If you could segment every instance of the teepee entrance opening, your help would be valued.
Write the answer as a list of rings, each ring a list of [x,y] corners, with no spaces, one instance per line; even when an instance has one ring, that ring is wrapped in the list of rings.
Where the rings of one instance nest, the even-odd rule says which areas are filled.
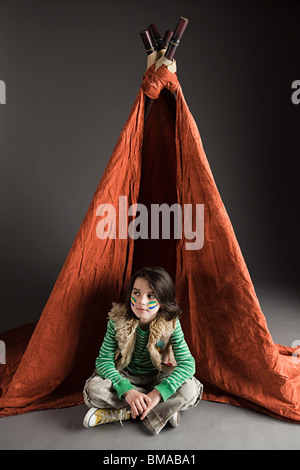
[[[136,271],[144,265],[155,265],[164,267],[175,282],[176,270],[176,242],[174,228],[174,213],[171,209],[174,204],[178,204],[176,185],[176,158],[175,135],[175,122],[174,115],[171,111],[164,93],[160,93],[159,98],[155,100],[144,124],[144,133],[142,151],[140,189],[137,203],[144,205],[147,209],[148,221],[148,238],[136,238],[134,245],[132,272]],[[154,205],[161,210],[159,217],[159,238],[154,238],[152,224],[157,223],[157,218],[151,217],[151,209]],[[162,239],[163,223],[167,223],[170,230],[169,237]]]

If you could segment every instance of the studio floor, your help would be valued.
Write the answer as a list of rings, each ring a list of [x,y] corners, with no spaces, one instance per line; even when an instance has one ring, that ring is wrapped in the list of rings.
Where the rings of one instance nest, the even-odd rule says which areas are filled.
[[[197,407],[182,413],[180,426],[176,428],[167,425],[158,436],[152,435],[141,422],[132,420],[123,422],[123,426],[118,422],[99,426],[91,429],[85,429],[81,424],[88,407],[83,405],[61,409],[39,411],[0,419],[0,450],[136,450],[140,449],[145,450],[300,450],[300,425],[276,419],[249,409],[202,400]],[[300,340],[300,294],[295,290],[274,285],[270,287],[266,286],[256,290],[271,333],[275,342],[290,346],[295,341]]]

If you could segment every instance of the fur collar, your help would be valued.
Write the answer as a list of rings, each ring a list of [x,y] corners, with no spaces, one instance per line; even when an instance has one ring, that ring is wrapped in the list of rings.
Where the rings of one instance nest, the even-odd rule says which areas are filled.
[[[121,358],[118,362],[117,366],[119,370],[125,368],[130,362],[135,345],[136,330],[139,323],[138,319],[132,318],[128,318],[126,314],[126,308],[124,304],[114,304],[108,316],[115,321],[116,329],[116,339],[118,343],[119,352],[121,353]],[[149,338],[147,346],[153,365],[161,370],[162,354],[170,345],[169,344],[170,337],[175,328],[176,320],[167,321],[163,317],[158,316],[150,323],[149,330]],[[159,352],[156,345],[159,340],[163,340],[165,344],[163,351]]]

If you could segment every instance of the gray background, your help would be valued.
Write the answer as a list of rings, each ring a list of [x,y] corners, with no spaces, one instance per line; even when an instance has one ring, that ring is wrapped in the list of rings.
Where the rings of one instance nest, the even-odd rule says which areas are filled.
[[[0,292],[1,304],[0,331],[37,319],[45,304],[74,239],[138,91],[146,65],[146,56],[139,32],[154,21],[162,32],[175,28],[179,16],[186,16],[190,22],[176,55],[179,79],[190,109],[197,123],[216,182],[230,217],[254,283],[267,282],[274,286],[293,288],[299,282],[299,183],[300,105],[296,106],[291,103],[291,83],[299,77],[299,2],[285,1],[238,2],[175,0],[171,2],[66,0],[22,1],[0,1],[0,77],[7,85],[7,105],[0,105],[1,211],[1,267]]]

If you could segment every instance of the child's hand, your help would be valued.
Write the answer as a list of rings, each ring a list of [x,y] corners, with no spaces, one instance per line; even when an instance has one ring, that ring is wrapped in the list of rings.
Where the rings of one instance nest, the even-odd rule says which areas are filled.
[[[153,389],[151,392],[146,395],[147,397],[151,399],[151,400],[146,409],[141,417],[141,420],[143,420],[150,410],[156,406],[160,401],[161,399],[161,395],[159,391],[157,389]]]
[[[125,399],[130,406],[131,408],[131,415],[134,420],[139,414],[140,414],[144,413],[147,409],[147,408],[151,403],[151,397],[142,393],[135,389],[131,389],[125,393]]]

